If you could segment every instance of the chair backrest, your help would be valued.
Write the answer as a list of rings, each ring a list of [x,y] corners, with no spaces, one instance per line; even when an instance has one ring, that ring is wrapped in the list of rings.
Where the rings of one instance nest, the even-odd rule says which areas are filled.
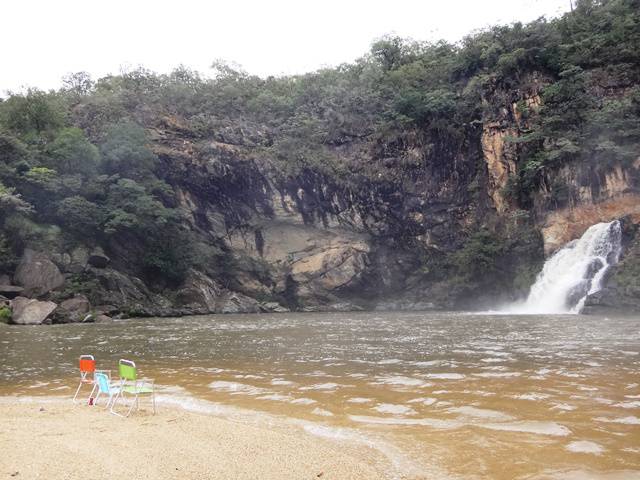
[[[79,367],[81,373],[91,373],[95,371],[96,364],[95,359],[93,355],[81,355],[79,361]]]
[[[95,380],[97,383],[99,387],[100,392],[102,393],[109,394],[110,392],[110,384],[108,376],[104,373],[99,372],[95,374]]]
[[[135,363],[133,361],[122,359],[120,359],[118,367],[120,379],[135,381],[137,377],[137,371]]]

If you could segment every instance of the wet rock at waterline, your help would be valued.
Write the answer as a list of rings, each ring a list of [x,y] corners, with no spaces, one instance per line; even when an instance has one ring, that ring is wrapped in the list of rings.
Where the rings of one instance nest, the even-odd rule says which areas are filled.
[[[283,306],[277,302],[268,302],[260,304],[260,306],[261,310],[265,312],[283,313],[290,312],[290,309],[287,308]]]
[[[217,306],[217,310],[221,313],[256,313],[260,312],[260,305],[256,300],[241,294],[233,292],[229,292],[220,300]]]
[[[89,321],[93,318],[90,314],[91,306],[87,298],[81,294],[61,302],[52,316],[53,323],[75,323]]]
[[[49,301],[41,301],[34,299],[30,299],[23,297],[18,297],[11,301],[12,316],[11,322],[15,324],[28,325],[37,325],[51,322],[50,315],[57,309],[57,304]]]

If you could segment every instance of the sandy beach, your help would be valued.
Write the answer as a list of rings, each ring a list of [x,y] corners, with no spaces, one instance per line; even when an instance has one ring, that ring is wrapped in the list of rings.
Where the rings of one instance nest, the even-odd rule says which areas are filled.
[[[372,480],[384,478],[377,453],[367,448],[334,443],[306,433],[301,429],[285,423],[258,425],[161,406],[156,416],[145,410],[125,419],[107,413],[100,408],[72,405],[70,401],[35,400],[28,402],[4,400],[0,405],[0,477],[57,479],[175,479],[363,479]]]

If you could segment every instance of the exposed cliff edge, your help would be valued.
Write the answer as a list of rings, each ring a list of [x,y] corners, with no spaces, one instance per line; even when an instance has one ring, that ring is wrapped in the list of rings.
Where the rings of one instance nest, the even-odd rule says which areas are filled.
[[[371,52],[354,64],[294,77],[259,79],[223,65],[212,80],[182,68],[166,76],[138,70],[94,81],[81,74],[71,77],[61,91],[16,94],[0,103],[0,269],[0,290],[8,309],[40,308],[27,322],[94,321],[117,316],[305,310],[479,308],[524,297],[546,257],[594,224],[624,218],[625,232],[622,261],[609,275],[606,289],[586,301],[586,310],[638,310],[640,195],[640,60],[634,43],[640,36],[639,13],[633,0],[580,3],[576,11],[556,20],[489,29],[452,46],[444,43],[419,45],[389,37],[375,43]],[[27,304],[26,296],[47,304]]]

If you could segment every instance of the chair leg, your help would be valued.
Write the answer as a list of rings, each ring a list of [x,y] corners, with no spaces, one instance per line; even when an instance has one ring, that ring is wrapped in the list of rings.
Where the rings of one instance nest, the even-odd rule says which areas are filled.
[[[155,390],[153,390],[152,393],[153,412],[154,416],[156,413],[156,409],[155,394]]]
[[[134,400],[133,400],[129,409],[126,415],[126,417],[129,417],[134,407],[138,407],[139,401],[138,396],[136,393]]]
[[[101,393],[101,392],[98,388],[98,392],[94,399],[93,405],[96,406],[98,405],[98,401],[100,397]],[[93,389],[89,398],[91,398],[93,395],[95,389],[95,385]]]
[[[77,403],[76,400],[79,393],[83,384],[83,383],[82,379],[79,384],[77,389],[73,398],[73,402],[74,404]]]
[[[106,404],[104,408],[106,410],[111,404],[114,398],[114,396],[113,394],[109,394],[109,397]]]
[[[114,410],[115,409],[117,402],[121,395],[122,391],[123,390],[119,390],[112,402],[111,405],[110,413],[114,414],[115,415],[123,417],[123,415]]]

